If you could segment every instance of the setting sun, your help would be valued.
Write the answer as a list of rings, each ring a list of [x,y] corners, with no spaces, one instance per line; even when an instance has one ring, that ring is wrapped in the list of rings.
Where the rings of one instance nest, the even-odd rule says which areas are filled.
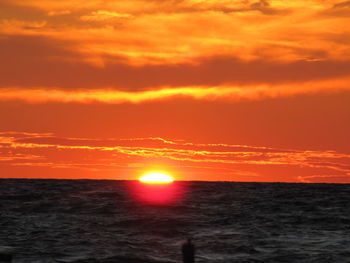
[[[142,176],[139,179],[140,182],[150,184],[168,184],[173,182],[174,180],[172,177],[166,174],[158,172],[152,172],[154,173],[149,173]]]

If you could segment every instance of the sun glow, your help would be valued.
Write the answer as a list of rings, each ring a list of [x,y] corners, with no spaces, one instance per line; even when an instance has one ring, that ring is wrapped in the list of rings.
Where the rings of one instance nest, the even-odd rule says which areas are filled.
[[[154,173],[150,173],[146,174],[139,178],[139,181],[143,183],[152,184],[169,184],[173,182],[174,180],[172,177],[166,174],[158,172],[152,172]]]

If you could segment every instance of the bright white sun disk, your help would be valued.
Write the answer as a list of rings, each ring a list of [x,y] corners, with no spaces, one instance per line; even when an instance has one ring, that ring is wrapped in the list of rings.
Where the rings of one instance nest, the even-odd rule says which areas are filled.
[[[139,178],[139,181],[143,183],[154,184],[168,184],[173,182],[174,180],[172,177],[163,173],[157,172],[153,172],[155,173],[150,173],[146,174]]]

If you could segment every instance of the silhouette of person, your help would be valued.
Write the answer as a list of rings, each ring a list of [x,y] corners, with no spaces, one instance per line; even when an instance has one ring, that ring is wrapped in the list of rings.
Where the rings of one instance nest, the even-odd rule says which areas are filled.
[[[190,238],[188,238],[186,242],[182,245],[182,249],[183,263],[194,263],[195,261],[195,248],[193,244],[192,243]]]

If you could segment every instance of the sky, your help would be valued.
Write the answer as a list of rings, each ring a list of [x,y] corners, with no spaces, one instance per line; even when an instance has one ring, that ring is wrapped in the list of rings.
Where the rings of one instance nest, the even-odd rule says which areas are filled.
[[[0,0],[0,178],[134,179],[150,171],[165,171],[179,180],[326,183],[350,183],[350,26],[350,1],[338,0],[302,0],[289,1],[275,0],[93,0]]]

